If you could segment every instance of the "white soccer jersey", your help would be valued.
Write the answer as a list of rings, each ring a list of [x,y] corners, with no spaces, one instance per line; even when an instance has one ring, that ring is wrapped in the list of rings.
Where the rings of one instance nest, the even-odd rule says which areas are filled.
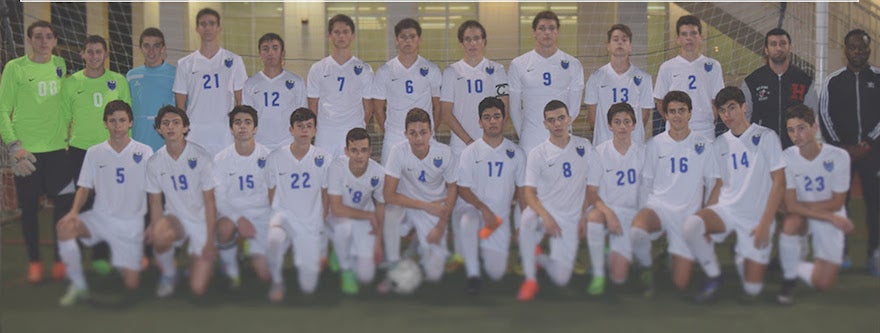
[[[800,154],[799,147],[791,146],[784,151],[784,160],[787,165],[785,171],[787,189],[796,189],[797,201],[808,202],[817,202],[831,199],[834,193],[844,193],[849,191],[851,181],[850,176],[850,158],[846,150],[827,144],[822,144],[821,152],[812,160],[807,160]],[[844,207],[838,214],[845,213]]]
[[[437,142],[431,142],[428,154],[421,160],[413,154],[408,142],[403,142],[392,148],[388,164],[385,169],[386,174],[399,179],[398,193],[417,200],[431,202],[445,199],[447,192],[446,183],[457,183],[457,160],[452,154],[450,149],[447,145]]]
[[[453,114],[471,138],[482,138],[482,130],[479,124],[479,103],[485,98],[506,95],[508,86],[507,75],[503,65],[485,58],[473,68],[462,59],[448,66],[444,72],[440,98],[441,101],[453,103]],[[466,145],[458,136],[453,134],[450,138],[450,146],[456,154],[460,153]]]
[[[386,138],[392,137],[396,140],[385,142],[394,144],[404,140],[405,120],[407,112],[414,108],[420,108],[428,112],[434,125],[432,97],[439,97],[442,78],[439,68],[433,63],[420,56],[409,68],[404,67],[397,57],[390,59],[378,69],[372,86],[372,97],[381,100],[386,100],[386,109],[385,132]]]
[[[187,112],[191,125],[188,140],[203,146],[210,154],[215,154],[233,142],[228,127],[228,120],[227,113],[231,111],[234,106],[234,91],[242,90],[247,79],[247,75],[241,56],[222,48],[211,58],[206,58],[197,50],[178,61],[173,88],[174,93],[187,95]]]
[[[516,188],[524,186],[525,176],[526,157],[522,149],[511,141],[506,139],[497,147],[492,147],[479,138],[465,148],[460,156],[458,186],[467,187],[497,215],[505,218],[509,213],[511,204]]]
[[[550,135],[543,124],[543,111],[546,104],[552,100],[559,100],[566,104],[571,118],[575,119],[579,114],[584,86],[584,74],[581,62],[574,57],[560,50],[546,59],[533,50],[514,59],[511,63],[509,73],[510,116],[520,139],[520,144],[527,153],[533,148],[547,139]]]
[[[317,124],[321,128],[338,128],[349,129],[357,127],[365,127],[363,101],[370,98],[369,90],[372,83],[374,74],[371,66],[357,57],[353,57],[340,66],[332,57],[328,56],[312,65],[308,74],[308,98],[319,98],[318,110],[314,110],[318,116]]]
[[[669,91],[684,91],[691,97],[693,108],[689,126],[691,130],[704,132],[711,131],[715,129],[712,101],[717,93],[724,88],[723,74],[721,64],[716,60],[702,55],[693,62],[689,62],[681,56],[676,56],[660,65],[654,88],[654,98],[662,100]]]
[[[176,216],[182,221],[201,223],[205,221],[205,213],[203,192],[216,188],[216,182],[213,177],[213,157],[203,148],[189,141],[180,156],[175,160],[171,157],[164,146],[149,159],[148,166],[147,185],[146,189],[148,193],[159,194],[164,194],[166,211]]]
[[[385,173],[384,168],[377,162],[371,159],[364,174],[359,177],[355,177],[351,172],[349,168],[349,158],[346,156],[339,156],[330,167],[328,181],[328,195],[342,196],[342,203],[346,206],[365,211],[375,211],[375,205],[374,200],[380,203],[385,203],[383,194]]]
[[[538,198],[545,208],[549,212],[556,218],[577,221],[582,212],[586,189],[589,163],[594,158],[592,145],[587,139],[571,135],[571,140],[565,148],[561,148],[546,140],[528,153],[525,176],[525,186],[536,188]]]
[[[772,180],[770,173],[785,167],[785,162],[782,158],[782,150],[779,138],[774,131],[756,124],[751,124],[738,138],[729,130],[717,138],[714,145],[720,175],[723,182],[719,198],[719,204],[731,206],[733,210],[744,213],[749,212],[760,216],[767,204],[771,190]]]
[[[215,200],[217,204],[218,217],[227,217],[231,219],[236,219],[242,215],[255,216],[268,212],[270,208],[268,197],[268,185],[270,174],[267,167],[267,160],[271,150],[257,142],[255,149],[249,156],[241,156],[236,151],[234,145],[227,147],[214,157],[214,177],[217,183],[217,187],[215,191]]]
[[[674,141],[666,131],[649,140],[646,149],[644,179],[650,186],[648,198],[648,203],[667,207],[673,211],[688,215],[695,212],[701,207],[703,196],[703,188],[706,181],[713,185],[715,179],[720,177],[714,151],[711,140],[692,132],[683,141]]]
[[[290,144],[292,137],[289,130],[290,126],[289,118],[295,109],[302,107],[307,107],[306,90],[306,83],[301,77],[284,69],[282,73],[273,78],[269,78],[261,71],[248,78],[242,91],[242,104],[251,106],[258,111],[259,122],[255,140],[272,150]]]
[[[309,150],[301,160],[296,159],[289,148],[281,148],[274,151],[270,154],[268,163],[270,175],[269,189],[274,188],[275,192],[272,204],[273,210],[282,210],[295,213],[299,221],[310,223],[323,223],[323,212],[322,189],[327,189],[327,172],[332,161],[330,155],[321,149],[311,145]],[[310,227],[321,228],[320,224]]]
[[[636,211],[642,207],[644,203],[639,203],[639,191],[641,187],[643,173],[645,162],[645,145],[636,141],[632,142],[626,153],[622,155],[614,148],[613,140],[609,140],[595,146],[595,157],[591,162],[587,184],[598,187],[600,197],[606,205],[628,209]]]
[[[78,181],[78,186],[93,189],[95,196],[93,210],[123,220],[139,219],[147,212],[145,187],[147,180],[147,162],[153,153],[150,147],[132,139],[122,151],[117,153],[110,145],[108,140],[89,148],[86,153]]]
[[[597,105],[593,141],[597,145],[613,138],[613,135],[608,125],[607,116],[609,108],[615,103],[626,102],[635,110],[636,120],[635,130],[631,133],[633,142],[645,142],[644,132],[645,126],[642,117],[641,109],[651,109],[655,107],[653,96],[652,77],[646,72],[632,64],[626,72],[621,75],[617,74],[610,64],[606,64],[591,74],[586,84],[584,104]]]

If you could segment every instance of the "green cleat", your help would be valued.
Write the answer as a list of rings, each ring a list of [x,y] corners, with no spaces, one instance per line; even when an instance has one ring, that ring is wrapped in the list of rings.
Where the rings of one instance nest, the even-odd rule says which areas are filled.
[[[590,295],[594,296],[598,296],[603,294],[605,289],[605,277],[594,277],[591,282],[587,292]]]
[[[103,259],[98,259],[100,260],[96,260],[92,261],[92,269],[98,274],[102,276],[105,276],[111,273],[112,269],[112,267],[108,261]]]
[[[68,307],[74,305],[79,301],[86,300],[89,298],[89,293],[87,289],[82,289],[78,288],[71,284],[68,289],[64,296],[59,300],[59,305],[63,307]]]
[[[462,256],[456,253],[449,257],[445,265],[445,273],[453,273],[461,269],[464,265],[464,260]]]
[[[346,270],[341,272],[341,289],[344,294],[349,295],[355,295],[359,293],[359,286],[354,274],[351,270]]]
[[[335,252],[335,250],[331,250],[328,260],[328,265],[331,271],[335,273],[340,271],[340,266],[338,258]]]
[[[643,294],[645,298],[652,298],[654,294],[654,288],[653,273],[649,266],[641,272],[640,279],[642,286],[643,290]]]

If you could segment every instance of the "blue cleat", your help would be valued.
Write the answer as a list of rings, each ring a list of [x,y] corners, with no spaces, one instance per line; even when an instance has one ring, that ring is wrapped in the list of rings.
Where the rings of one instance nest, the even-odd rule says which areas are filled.
[[[720,276],[713,278],[709,278],[705,283],[702,289],[694,298],[694,302],[701,304],[712,302],[716,299],[716,295],[722,284],[722,279]]]

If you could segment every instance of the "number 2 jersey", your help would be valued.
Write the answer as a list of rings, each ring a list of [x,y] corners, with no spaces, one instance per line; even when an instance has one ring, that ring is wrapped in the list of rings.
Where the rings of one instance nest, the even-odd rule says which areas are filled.
[[[188,141],[181,155],[175,161],[167,151],[167,146],[162,146],[148,161],[147,192],[153,194],[164,194],[166,212],[174,215],[182,221],[193,223],[202,223],[206,222],[203,192],[214,189],[216,185],[213,175],[213,157],[204,148]]]

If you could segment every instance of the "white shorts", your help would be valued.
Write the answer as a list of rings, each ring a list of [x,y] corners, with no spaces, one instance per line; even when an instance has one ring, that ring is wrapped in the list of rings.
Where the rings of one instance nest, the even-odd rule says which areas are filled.
[[[549,257],[561,264],[565,264],[572,268],[576,258],[579,242],[577,231],[577,225],[579,221],[579,217],[569,217],[557,216],[551,212],[551,215],[556,221],[561,230],[561,237],[549,237],[550,252]],[[532,219],[537,220],[537,231],[542,233],[546,232],[543,226],[543,222],[536,212],[529,207],[524,210],[522,215],[523,225],[529,225],[525,222]]]
[[[180,218],[178,215],[166,211],[164,214],[168,216],[173,216],[177,218],[183,229],[184,233],[180,239],[175,240],[173,244],[174,248],[180,248],[189,240],[187,247],[187,254],[194,256],[201,255],[203,249],[207,240],[207,226],[203,219],[199,221],[188,220]]]
[[[828,222],[812,219],[808,219],[809,232],[812,236],[812,242],[814,258],[819,258],[837,265],[841,265],[844,249],[844,241],[845,237],[843,231]]]
[[[375,236],[370,234],[372,227],[369,220],[362,220],[347,218],[335,217],[331,217],[333,233],[332,237],[335,251],[338,256],[350,258],[367,259],[372,260],[375,243]],[[342,267],[346,269],[351,267]]]
[[[90,237],[80,239],[86,246],[92,246],[102,241],[107,241],[111,251],[111,263],[114,267],[118,267],[137,271],[141,271],[141,258],[143,254],[143,245],[144,231],[142,218],[126,220],[103,214],[91,210],[79,214],[81,220],[89,231]]]
[[[265,255],[268,243],[268,239],[269,220],[271,216],[271,211],[267,209],[268,210],[249,210],[245,211],[239,216],[228,217],[238,228],[238,219],[242,216],[249,220],[254,227],[255,231],[254,237],[248,240],[248,255]]]
[[[609,244],[610,250],[624,257],[629,261],[632,261],[632,243],[629,235],[633,220],[637,212],[637,211],[631,209],[609,206],[616,215],[621,225],[622,233],[621,235],[608,234]]]
[[[310,270],[318,271],[320,268],[320,254],[321,236],[323,229],[323,223],[320,221],[307,222],[297,217],[297,213],[285,210],[275,210],[269,221],[269,228],[280,228],[287,234],[288,238],[292,243],[294,254],[293,262],[296,267],[300,269],[306,268]]]
[[[431,230],[435,227],[438,222],[438,217],[432,215],[423,210],[407,208],[404,208],[404,217],[401,223],[401,231],[407,226],[415,227],[419,246],[418,251],[420,255],[423,259],[428,257],[431,253],[445,257],[449,255],[446,243],[447,232],[446,231],[438,244],[428,243],[427,237]],[[405,233],[400,234],[405,236]]]
[[[503,253],[507,253],[509,251],[509,247],[511,235],[510,224],[510,216],[509,212],[503,212],[498,216],[502,217],[502,223],[488,238],[479,240],[479,247],[483,250],[490,250]],[[480,228],[484,227],[485,223],[479,210],[469,204],[464,204],[461,209],[462,219],[475,220],[479,221]]]
[[[737,238],[735,250],[738,255],[760,264],[767,265],[770,260],[772,249],[772,239],[765,248],[761,249],[755,247],[755,238],[751,231],[756,227],[760,219],[760,215],[746,213],[737,211],[728,205],[717,204],[707,208],[715,212],[721,219],[724,224],[726,229],[724,233],[712,234],[711,237],[715,242],[722,242],[732,231],[736,232]],[[776,226],[774,222],[771,226],[769,233],[772,236],[775,232]]]
[[[668,253],[693,261],[694,258],[684,239],[682,226],[686,217],[692,213],[679,212],[668,208],[659,204],[649,201],[646,207],[654,211],[660,220],[662,230],[666,233],[668,244]],[[652,233],[652,240],[659,238],[660,233]]]

